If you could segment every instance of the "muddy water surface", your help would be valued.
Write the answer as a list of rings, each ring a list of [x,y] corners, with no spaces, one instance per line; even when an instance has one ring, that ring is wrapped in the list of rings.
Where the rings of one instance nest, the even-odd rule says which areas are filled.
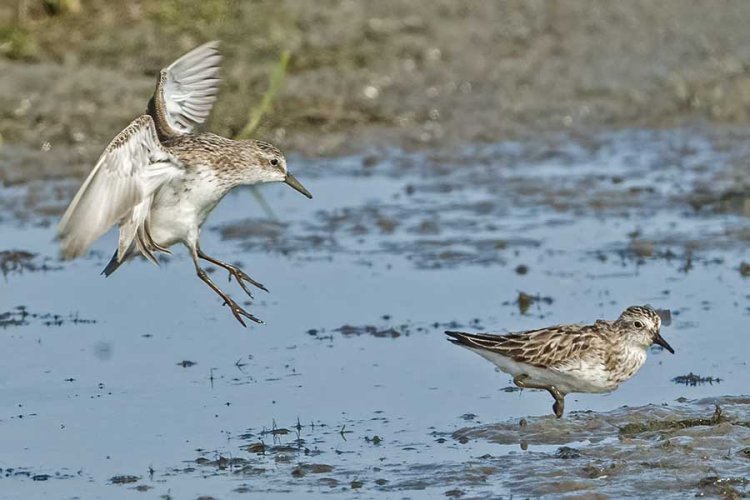
[[[284,186],[266,186],[262,191],[274,214],[265,214],[247,190],[233,193],[215,210],[204,231],[203,248],[217,257],[237,263],[272,291],[258,293],[249,308],[268,324],[242,329],[193,273],[189,258],[180,250],[160,267],[134,261],[106,280],[99,275],[116,241],[110,233],[85,260],[60,264],[53,241],[55,217],[76,187],[74,181],[3,188],[2,205],[13,208],[0,221],[2,272],[0,314],[0,498],[196,498],[350,496],[411,498],[607,494],[615,497],[647,491],[659,497],[750,493],[750,414],[747,322],[750,311],[749,283],[741,271],[750,234],[744,191],[737,181],[734,156],[744,147],[728,133],[723,142],[691,129],[664,132],[630,131],[579,141],[479,146],[440,156],[389,151],[329,160],[292,159],[290,165],[316,198],[310,202]],[[654,348],[641,372],[611,395],[569,395],[564,420],[552,419],[548,394],[514,389],[509,378],[480,358],[443,340],[445,328],[505,331],[615,317],[628,305],[644,303],[672,310],[673,322],[661,332],[676,349],[675,355]],[[213,276],[238,298],[241,291],[217,270]]]

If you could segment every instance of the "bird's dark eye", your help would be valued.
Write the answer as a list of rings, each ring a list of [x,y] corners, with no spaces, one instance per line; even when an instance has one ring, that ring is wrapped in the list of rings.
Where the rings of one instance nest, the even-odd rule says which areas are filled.
[[[643,328],[644,326],[644,324],[640,321],[634,321],[633,325],[637,328]]]
[[[278,159],[274,158],[270,160],[270,164],[273,166],[277,166],[279,162]]]

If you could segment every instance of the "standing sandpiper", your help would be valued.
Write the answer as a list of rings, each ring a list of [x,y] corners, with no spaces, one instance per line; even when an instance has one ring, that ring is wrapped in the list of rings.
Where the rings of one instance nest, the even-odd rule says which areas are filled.
[[[674,354],[674,350],[660,335],[661,317],[650,306],[630,306],[614,321],[597,320],[593,325],[561,325],[540,329],[502,335],[480,334],[446,331],[450,341],[473,351],[491,361],[501,370],[513,376],[513,381],[518,387],[548,390],[555,400],[553,410],[558,419],[563,416],[565,395],[572,392],[603,393],[613,391],[623,382],[631,378],[646,361],[646,351],[654,343]]]
[[[83,255],[93,242],[104,234],[116,223],[119,227],[119,246],[103,273],[108,276],[127,260],[139,254],[156,264],[155,252],[169,253],[169,247],[181,242],[189,249],[198,275],[229,307],[235,318],[245,327],[244,317],[261,324],[259,319],[246,311],[216,285],[198,263],[200,258],[227,270],[252,299],[247,283],[266,291],[265,287],[234,266],[210,257],[201,250],[199,242],[200,229],[208,215],[228,192],[237,186],[271,182],[284,182],[307,197],[313,197],[292,174],[288,173],[284,155],[273,145],[255,140],[237,141],[208,133],[197,133],[194,128],[206,120],[214,103],[220,82],[218,75],[221,58],[215,40],[194,49],[160,72],[154,94],[148,104],[147,112],[134,120],[112,140],[77,193],[63,216],[59,226],[62,258],[72,259]]]

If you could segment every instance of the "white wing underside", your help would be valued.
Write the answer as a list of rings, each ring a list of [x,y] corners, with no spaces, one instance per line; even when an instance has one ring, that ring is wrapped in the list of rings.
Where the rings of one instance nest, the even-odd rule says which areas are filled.
[[[220,67],[221,56],[218,50],[219,44],[216,40],[202,45],[181,57],[161,72],[161,83],[157,91],[161,91],[168,124],[176,132],[182,134],[191,133],[196,125],[203,123],[208,116],[215,102],[221,80],[218,75]]]
[[[94,241],[103,235],[116,223],[120,225],[120,234],[118,248],[118,260],[122,260],[133,242],[146,257],[155,262],[151,249],[154,245],[148,233],[148,224],[151,205],[155,193],[166,183],[183,173],[182,164],[160,145],[153,120],[148,114],[137,118],[112,140],[81,187],[63,216],[59,226],[63,259],[71,259],[82,255]]]

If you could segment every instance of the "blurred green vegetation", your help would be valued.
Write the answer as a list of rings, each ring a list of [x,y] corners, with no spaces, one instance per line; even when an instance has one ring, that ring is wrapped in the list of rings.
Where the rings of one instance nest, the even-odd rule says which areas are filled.
[[[38,53],[39,48],[34,35],[28,29],[23,26],[18,24],[14,25],[8,25],[0,27],[0,53],[11,59],[22,59],[33,60]]]

